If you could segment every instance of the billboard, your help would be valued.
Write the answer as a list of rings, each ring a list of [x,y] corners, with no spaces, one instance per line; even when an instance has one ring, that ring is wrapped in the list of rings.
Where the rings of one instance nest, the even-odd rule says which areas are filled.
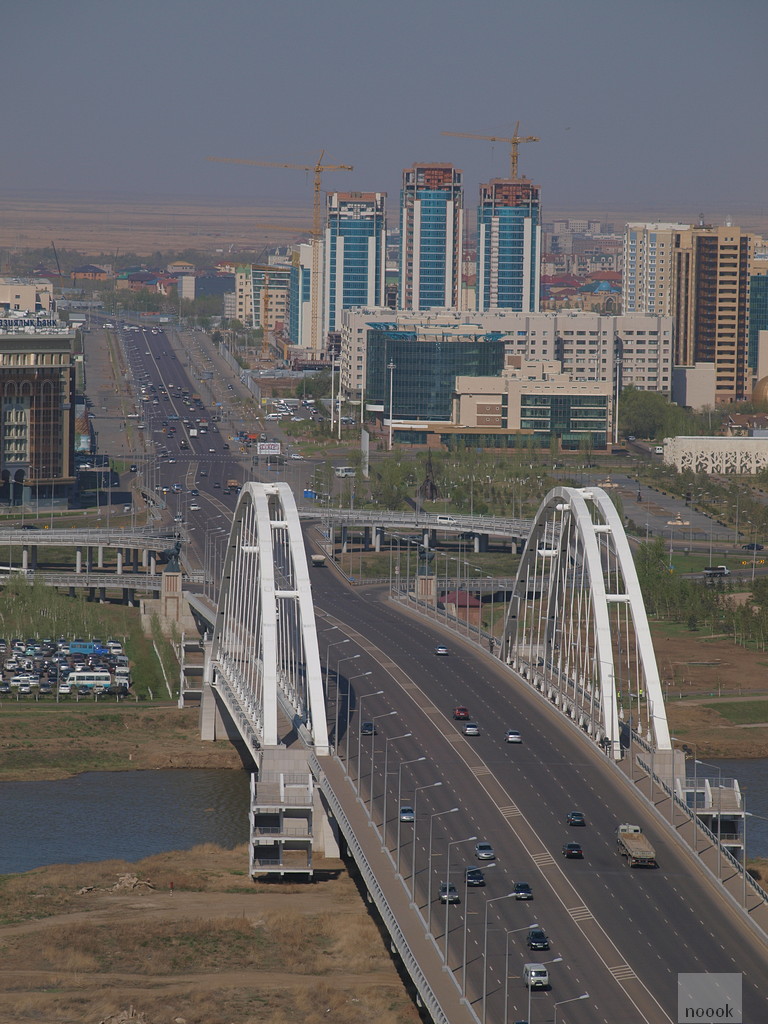
[[[277,455],[281,454],[281,442],[259,442],[257,446],[257,454],[260,456],[264,456]]]

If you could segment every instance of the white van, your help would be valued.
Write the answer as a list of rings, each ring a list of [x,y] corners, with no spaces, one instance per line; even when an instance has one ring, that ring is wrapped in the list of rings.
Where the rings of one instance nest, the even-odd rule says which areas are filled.
[[[339,467],[335,467],[335,475],[339,478],[354,478],[356,474],[354,467],[346,466]]]
[[[451,515],[444,515],[437,515],[436,520],[439,524],[448,525],[456,525],[456,519]]]
[[[655,454],[659,455],[663,455],[664,453],[664,449],[663,445],[656,445],[654,449]]]
[[[523,978],[525,986],[530,989],[545,989],[549,988],[549,979],[547,967],[537,963],[525,963],[523,970]]]

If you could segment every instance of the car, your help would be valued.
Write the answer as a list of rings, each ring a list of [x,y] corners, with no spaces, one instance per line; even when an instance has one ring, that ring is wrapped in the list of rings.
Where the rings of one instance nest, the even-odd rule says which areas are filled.
[[[208,474],[207,470],[201,469],[199,471],[199,476],[203,477],[207,477],[209,475]]]
[[[131,464],[130,467],[130,472],[134,473],[138,472],[138,465],[136,464]]]
[[[188,510],[192,512],[201,511],[201,507],[200,505],[196,503],[191,503]]]
[[[211,447],[208,450],[209,453],[214,454],[216,453],[216,449]]]
[[[562,850],[562,855],[568,859],[583,859],[583,851],[581,845],[575,842],[570,842],[563,845]]]
[[[742,545],[742,550],[753,551],[762,551],[764,547],[761,543],[750,543]]]
[[[11,688],[9,684],[4,682],[0,684],[0,694],[7,695],[11,693]]]
[[[199,490],[195,488],[194,488],[189,491],[191,496],[199,496]]]
[[[230,447],[228,443],[224,443],[222,447],[223,447],[223,450],[230,450]]]
[[[175,515],[174,516],[174,522],[178,523],[182,523],[184,519],[183,514],[179,513]]]
[[[213,483],[213,488],[215,489],[219,489],[222,487],[221,486],[220,482],[217,481]]]
[[[447,656],[449,652],[447,646],[443,645],[437,645],[434,650],[434,654],[438,656]]]
[[[540,950],[545,951],[550,949],[550,945],[548,937],[542,928],[532,928],[527,932],[526,943],[527,947],[532,950]]]
[[[486,883],[484,873],[480,868],[474,867],[467,867],[465,870],[465,882],[468,887],[483,887]]]
[[[289,457],[293,460],[303,460],[304,456],[298,453],[292,453]]]
[[[530,884],[524,881],[517,881],[513,887],[513,892],[516,900],[521,901],[533,900],[533,892]]]
[[[458,891],[456,887],[453,883],[441,883],[439,887],[439,899],[442,904],[456,904],[460,903],[460,899]]]
[[[520,732],[512,729],[508,729],[505,733],[505,743],[515,743],[519,744],[522,743],[522,738]]]
[[[496,859],[495,851],[490,843],[486,841],[480,841],[475,844],[474,852],[477,859],[490,861]]]
[[[401,805],[399,813],[399,821],[405,823],[413,823],[415,820],[415,813],[413,807],[409,805]]]
[[[572,811],[567,814],[566,820],[566,824],[570,826],[585,826],[586,822],[585,813],[578,811]]]
[[[454,720],[468,720],[470,716],[468,709],[464,706],[458,706],[453,709],[453,716]]]
[[[361,736],[373,736],[377,735],[377,727],[373,721],[364,721],[361,726]]]
[[[463,734],[466,736],[479,736],[480,734],[479,726],[473,722],[467,721],[463,727]]]

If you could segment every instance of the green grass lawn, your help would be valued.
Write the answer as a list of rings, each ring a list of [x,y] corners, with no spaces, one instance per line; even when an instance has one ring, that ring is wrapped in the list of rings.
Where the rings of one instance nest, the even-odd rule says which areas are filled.
[[[768,698],[761,700],[757,700],[709,704],[703,706],[716,712],[734,725],[768,724]]]

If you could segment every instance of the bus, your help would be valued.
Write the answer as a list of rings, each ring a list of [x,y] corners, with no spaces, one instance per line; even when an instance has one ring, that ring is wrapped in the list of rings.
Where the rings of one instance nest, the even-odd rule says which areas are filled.
[[[90,669],[85,669],[81,671],[77,670],[68,675],[66,682],[78,688],[85,687],[91,690],[101,691],[111,686],[112,678],[110,672],[106,670]]]

